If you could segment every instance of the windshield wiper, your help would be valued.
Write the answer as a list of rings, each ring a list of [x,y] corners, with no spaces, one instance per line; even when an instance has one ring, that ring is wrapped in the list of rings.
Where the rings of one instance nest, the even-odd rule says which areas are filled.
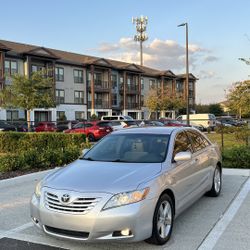
[[[94,161],[95,160],[90,157],[86,157],[88,158],[80,157],[82,158],[78,158],[82,160]]]
[[[115,160],[110,161],[112,162],[127,162],[127,161],[119,159],[115,159]]]

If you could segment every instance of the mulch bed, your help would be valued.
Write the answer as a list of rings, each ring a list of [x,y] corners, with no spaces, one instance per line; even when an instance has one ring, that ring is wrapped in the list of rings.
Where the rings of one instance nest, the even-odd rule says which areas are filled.
[[[9,179],[15,177],[24,175],[37,172],[47,170],[50,168],[45,169],[45,168],[42,169],[36,169],[24,170],[20,170],[12,171],[4,173],[0,173],[0,180]]]

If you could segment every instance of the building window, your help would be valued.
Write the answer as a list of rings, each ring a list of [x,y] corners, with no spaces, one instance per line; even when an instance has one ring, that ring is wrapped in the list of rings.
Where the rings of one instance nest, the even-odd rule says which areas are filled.
[[[58,67],[55,68],[55,73],[56,81],[64,81],[64,68]]]
[[[111,75],[111,81],[112,87],[114,90],[117,86],[117,75]]]
[[[145,79],[141,78],[141,90],[145,89],[144,88],[144,80]]]
[[[77,83],[83,83],[83,71],[81,70],[76,70],[75,68],[74,73],[74,82]]]
[[[16,110],[7,110],[7,121],[12,121],[20,119],[19,118],[19,112]]]
[[[117,94],[112,94],[112,104],[113,106],[117,106]]]
[[[56,89],[56,104],[63,104],[65,101],[65,94],[64,90],[62,90]]]
[[[144,95],[141,95],[141,106],[144,106]]]
[[[38,72],[44,72],[45,74],[45,67],[40,65],[31,65],[31,73],[36,72],[40,71]]]
[[[18,61],[6,60],[5,61],[5,74],[8,76],[14,75],[18,73],[17,62]]]
[[[156,81],[151,79],[150,81],[149,79],[149,88],[151,89],[155,89],[156,87]]]
[[[74,94],[75,104],[83,104],[84,102],[84,92],[82,91],[75,91]]]
[[[79,111],[75,111],[75,120],[83,120],[85,116],[85,112]]]
[[[58,111],[56,112],[57,116],[57,120],[64,120],[66,118],[65,113],[65,111]]]

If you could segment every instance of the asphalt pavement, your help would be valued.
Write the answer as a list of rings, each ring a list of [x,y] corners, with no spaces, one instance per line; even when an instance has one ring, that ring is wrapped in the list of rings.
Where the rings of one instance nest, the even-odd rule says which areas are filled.
[[[46,171],[42,172],[0,181],[0,250],[27,250],[34,250],[81,249],[97,250],[98,249],[108,250],[139,249],[143,250],[160,249],[191,250],[195,249],[204,250],[213,249],[217,250],[222,249],[243,249],[250,249],[250,187],[249,170],[223,170],[223,188],[220,196],[216,198],[206,197],[204,196],[178,217],[175,222],[172,237],[168,243],[163,246],[158,246],[150,245],[144,242],[134,243],[118,243],[114,242],[90,243],[77,242],[50,237],[34,226],[30,219],[29,212],[29,201],[35,186],[38,181],[50,171]]]

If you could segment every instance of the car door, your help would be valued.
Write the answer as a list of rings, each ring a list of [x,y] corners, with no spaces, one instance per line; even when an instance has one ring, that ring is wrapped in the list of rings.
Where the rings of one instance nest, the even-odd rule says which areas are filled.
[[[76,124],[73,128],[71,132],[74,133],[84,133],[84,129],[85,131],[84,127],[84,123],[81,122],[81,123]]]
[[[195,190],[194,183],[194,175],[196,162],[193,158],[187,161],[183,161],[177,162],[174,161],[174,157],[177,153],[182,152],[186,152],[188,151],[192,153],[193,151],[192,147],[191,142],[185,131],[182,131],[176,135],[174,143],[174,148],[172,157],[172,161],[173,167],[171,173],[175,184],[173,188],[176,194],[177,201],[176,204],[176,210],[180,211],[184,210],[193,200],[193,194]]]
[[[187,132],[187,133],[192,143],[193,151],[193,157],[196,161],[196,163],[194,166],[195,170],[194,175],[194,180],[195,196],[199,196],[205,192],[203,191],[207,188],[210,178],[211,168],[210,170],[209,148],[208,141],[206,144],[205,138],[197,131],[191,130]]]

